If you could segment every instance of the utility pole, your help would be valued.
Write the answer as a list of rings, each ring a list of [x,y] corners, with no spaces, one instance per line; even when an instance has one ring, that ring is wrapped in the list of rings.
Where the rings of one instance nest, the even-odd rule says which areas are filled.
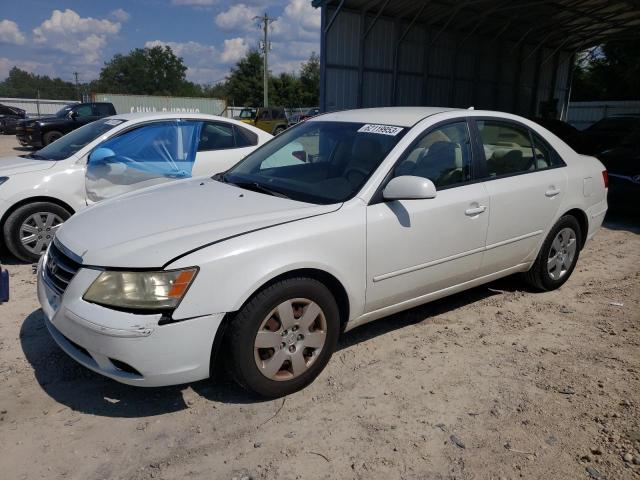
[[[79,75],[77,71],[73,72],[75,79],[76,94],[76,98],[81,101],[79,90],[78,75]]]
[[[268,16],[266,11],[263,16],[257,16],[253,19],[259,21],[263,30],[263,40],[261,43],[261,49],[264,55],[263,58],[263,92],[264,96],[263,101],[263,106],[268,108],[268,51],[270,50],[271,46],[268,40],[268,34],[269,24],[273,22],[275,19]]]

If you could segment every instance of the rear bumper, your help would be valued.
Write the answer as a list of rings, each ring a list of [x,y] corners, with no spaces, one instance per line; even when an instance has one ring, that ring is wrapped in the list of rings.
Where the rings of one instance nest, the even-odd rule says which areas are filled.
[[[122,383],[138,386],[153,387],[188,383],[209,377],[213,341],[224,314],[213,314],[159,326],[160,314],[143,315],[120,312],[82,301],[82,295],[97,276],[99,271],[80,268],[61,298],[47,284],[42,274],[43,257],[38,266],[38,297],[44,313],[46,326],[56,343],[72,358],[89,369]]]
[[[601,226],[603,222],[608,209],[608,204],[606,198],[604,200],[592,206],[587,209],[588,222],[589,226],[586,241],[590,240],[594,236]]]

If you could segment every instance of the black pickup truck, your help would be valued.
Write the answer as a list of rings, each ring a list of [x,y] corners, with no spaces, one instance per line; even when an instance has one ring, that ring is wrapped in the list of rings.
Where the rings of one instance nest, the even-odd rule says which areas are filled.
[[[27,119],[19,121],[16,127],[16,136],[20,144],[24,146],[30,146],[36,148],[42,148],[61,137],[65,134],[100,118],[117,114],[112,103],[79,103],[65,106],[53,116],[49,117],[43,117],[36,119]]]

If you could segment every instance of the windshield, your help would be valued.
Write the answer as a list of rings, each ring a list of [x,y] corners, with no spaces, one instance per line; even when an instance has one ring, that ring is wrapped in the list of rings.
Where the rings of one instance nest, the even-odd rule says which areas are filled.
[[[59,110],[55,115],[56,118],[62,118],[66,117],[68,113],[72,110],[72,106],[70,105],[68,105]]]
[[[221,177],[221,181],[235,184],[241,187],[305,202],[321,204],[339,203],[347,200],[356,194],[408,129],[400,127],[357,123],[312,121],[303,123],[286,131],[255,151]]]
[[[29,156],[33,158],[47,160],[61,160],[69,157],[78,151],[92,141],[126,120],[109,118],[98,120],[83,126],[69,133],[38,151]]]

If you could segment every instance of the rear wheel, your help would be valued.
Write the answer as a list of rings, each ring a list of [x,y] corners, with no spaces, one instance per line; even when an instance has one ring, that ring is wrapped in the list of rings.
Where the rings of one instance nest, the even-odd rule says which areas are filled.
[[[263,397],[276,398],[298,391],[312,382],[325,367],[336,348],[340,328],[339,311],[333,295],[321,282],[310,278],[298,277],[277,282],[261,291],[246,303],[231,322],[227,343],[231,374],[238,383],[246,389]]]
[[[285,127],[281,126],[278,126],[274,131],[274,135],[278,135],[285,131]]]
[[[36,202],[21,206],[9,215],[4,225],[3,232],[5,243],[12,254],[19,259],[28,262],[37,262],[52,240],[55,233],[62,223],[70,217],[71,213],[59,205],[48,202]]]
[[[551,230],[544,243],[534,263],[529,271],[525,273],[525,280],[536,289],[546,291],[558,288],[568,280],[576,265],[582,243],[582,233],[578,221],[572,215],[567,215],[560,218]]]
[[[52,131],[45,133],[43,136],[43,143],[45,146],[48,145],[56,140],[57,140],[63,136],[63,133],[62,133],[58,131]]]

